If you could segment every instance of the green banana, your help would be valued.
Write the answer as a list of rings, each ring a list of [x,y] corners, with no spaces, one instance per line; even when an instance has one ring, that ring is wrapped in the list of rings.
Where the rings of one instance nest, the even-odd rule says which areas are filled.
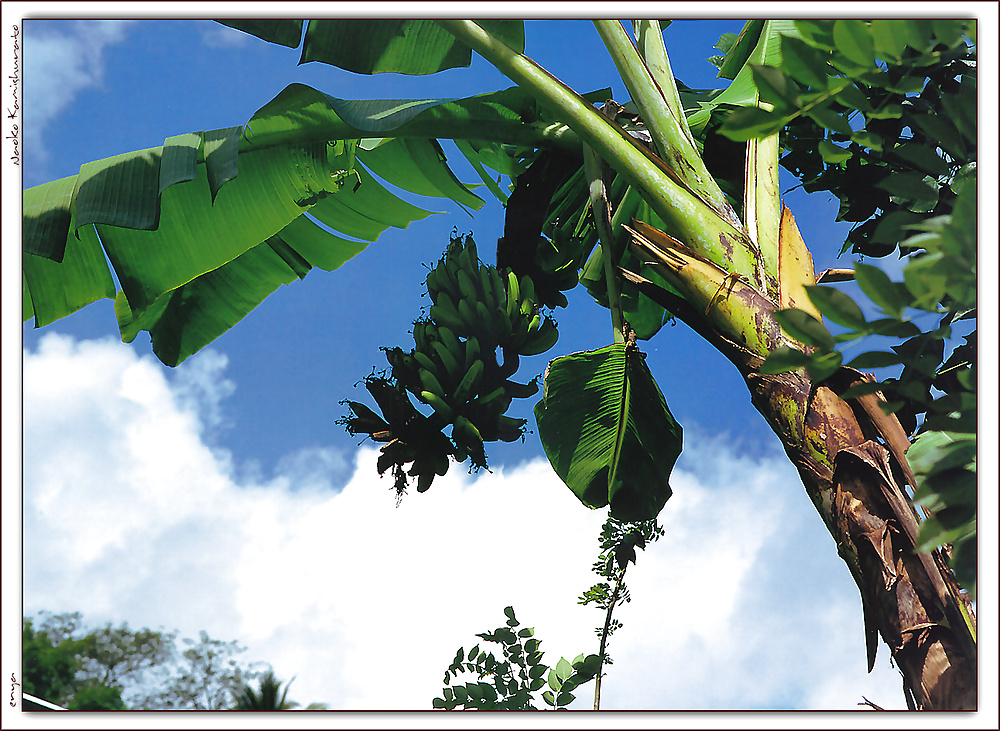
[[[482,436],[474,424],[464,416],[458,415],[455,420],[452,435],[454,440],[458,446],[465,449],[471,455],[474,465],[485,466],[485,454]]]
[[[389,426],[387,422],[379,416],[371,409],[363,403],[348,401],[347,403],[355,416],[346,422],[353,435],[363,432],[370,434],[382,431],[388,430]]]
[[[416,350],[412,353],[414,358],[421,368],[429,371],[436,376],[442,375],[442,365],[440,365],[426,352],[420,350]]]
[[[501,309],[506,309],[506,304],[507,292],[502,275],[496,267],[489,266],[488,269],[493,297],[497,307]]]
[[[469,400],[470,395],[476,392],[482,377],[485,367],[484,361],[480,359],[475,361],[465,374],[454,392],[454,402],[459,405],[464,403]]]
[[[450,296],[446,292],[441,292],[438,302],[430,308],[430,316],[432,320],[440,324],[448,327],[457,334],[467,332],[468,328],[465,324]]]
[[[464,324],[464,332],[478,332],[482,329],[473,308],[465,298],[458,302],[457,309],[458,314],[461,320]]]
[[[474,401],[479,408],[491,408],[498,404],[502,404],[505,399],[507,400],[507,406],[497,412],[502,414],[509,405],[510,399],[504,386],[500,386],[485,396],[481,396]]]
[[[475,315],[481,328],[487,333],[491,342],[495,342],[497,338],[497,324],[494,317],[486,307],[485,303],[481,301],[476,301],[474,308]]]
[[[429,390],[420,391],[420,398],[432,407],[436,413],[440,415],[446,422],[451,422],[455,413],[451,406],[440,396],[436,393]]]
[[[470,335],[466,341],[465,346],[465,367],[467,371],[476,361],[480,359],[481,353],[479,342],[476,337]]]
[[[443,365],[448,377],[449,382],[454,383],[461,377],[462,369],[456,358],[448,348],[441,341],[436,341],[432,343],[434,351],[440,361]]]
[[[547,317],[544,320],[538,330],[530,334],[523,342],[518,350],[521,354],[526,356],[535,355],[545,352],[555,345],[558,339],[558,331],[553,321]]]
[[[503,305],[492,310],[497,333],[497,338],[500,345],[504,345],[508,343],[514,333],[513,322]]]
[[[442,280],[446,276],[442,267],[439,265],[429,270],[426,280],[426,284],[427,290],[432,302],[436,303],[441,292],[447,289]]]
[[[481,264],[479,268],[479,281],[482,301],[486,305],[488,312],[493,312],[497,305],[497,300],[494,294],[493,286],[490,278],[489,269],[485,264]]]
[[[506,309],[509,317],[514,321],[516,317],[517,309],[520,303],[520,290],[519,281],[516,275],[512,270],[508,270],[507,277],[508,281]]]
[[[444,398],[444,389],[434,374],[429,370],[422,368],[419,373],[420,381],[425,390]]]
[[[433,469],[435,474],[441,476],[445,475],[449,467],[449,462],[448,455],[443,452],[435,452],[432,457],[433,461]]]
[[[453,331],[449,327],[439,324],[438,329],[439,340],[457,359],[457,354],[461,353],[462,345]]]
[[[479,300],[479,295],[477,287],[469,273],[465,269],[461,269],[458,273],[457,278],[461,299],[468,299],[474,301]]]
[[[523,437],[524,431],[524,427],[527,423],[527,420],[500,415],[497,421],[497,431],[499,439],[506,442],[513,442]]]
[[[526,299],[535,302],[537,299],[533,282],[530,276],[526,275],[520,278],[520,284],[522,299]]]
[[[505,392],[513,398],[529,398],[537,392],[539,387],[536,380],[529,381],[526,385],[513,381],[508,380],[504,382]]]
[[[533,333],[538,330],[541,324],[541,318],[540,314],[535,314],[529,323],[527,330],[529,334]]]
[[[458,262],[460,267],[460,271],[465,271],[467,274],[473,271],[476,266],[475,262],[470,252],[469,247],[464,247],[458,257]]]
[[[423,472],[418,476],[417,485],[417,490],[419,494],[427,491],[434,480],[435,474],[432,472]]]

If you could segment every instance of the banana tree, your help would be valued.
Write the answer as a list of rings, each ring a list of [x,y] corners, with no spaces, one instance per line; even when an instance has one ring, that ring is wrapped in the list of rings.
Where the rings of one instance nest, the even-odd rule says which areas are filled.
[[[653,518],[670,496],[668,476],[680,448],[681,435],[639,351],[638,340],[651,338],[672,315],[711,342],[744,376],[754,405],[777,434],[862,593],[870,669],[880,633],[903,674],[908,700],[921,709],[967,709],[976,707],[975,618],[942,553],[917,551],[920,524],[905,489],[918,486],[906,457],[909,436],[885,405],[869,376],[841,364],[820,321],[833,310],[817,291],[812,259],[776,186],[779,139],[768,67],[782,64],[783,37],[801,37],[803,24],[751,21],[721,63],[733,84],[720,94],[699,94],[674,81],[658,21],[636,21],[632,39],[618,21],[594,21],[632,97],[626,106],[613,103],[607,90],[581,97],[524,55],[521,21],[405,20],[321,20],[303,21],[228,21],[268,41],[302,49],[302,60],[330,63],[359,73],[429,73],[466,64],[475,50],[517,84],[510,89],[464,99],[346,101],[296,83],[283,91],[243,126],[170,137],[160,146],[84,165],[80,174],[24,191],[24,314],[40,327],[103,297],[113,298],[124,341],[148,329],[156,356],[174,366],[231,327],[280,285],[305,276],[313,267],[333,271],[391,226],[403,228],[430,213],[391,193],[377,178],[418,195],[446,197],[474,210],[484,203],[449,169],[438,140],[453,138],[490,190],[508,206],[496,267],[481,264],[469,239],[452,245],[426,283],[436,305],[414,333],[414,351],[387,351],[393,376],[366,381],[383,414],[351,401],[350,428],[386,442],[378,469],[393,469],[401,492],[412,475],[422,491],[454,460],[485,464],[484,441],[517,438],[523,425],[502,415],[513,398],[534,395],[536,385],[510,382],[520,356],[552,347],[554,327],[542,307],[566,306],[562,291],[581,282],[612,312],[613,344],[551,362],[534,415],[552,466],[584,504],[632,521]],[[735,107],[749,123],[741,178],[712,173],[704,160],[713,125]],[[812,102],[816,116],[849,96],[846,83]],[[509,195],[493,178],[498,172],[516,181]],[[413,407],[407,393],[431,408]],[[491,302],[478,313],[469,302]]]

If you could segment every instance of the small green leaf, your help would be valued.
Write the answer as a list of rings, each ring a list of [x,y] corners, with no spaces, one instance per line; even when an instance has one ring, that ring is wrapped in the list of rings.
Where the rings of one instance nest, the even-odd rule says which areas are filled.
[[[861,145],[875,151],[882,151],[883,137],[865,130],[861,130],[853,133],[851,139]]]
[[[542,697],[545,702],[546,703],[551,706],[555,706],[556,705],[555,701],[555,697],[552,691],[545,691],[542,693]]]
[[[507,606],[509,607],[505,607],[504,612],[508,619],[515,620],[515,615],[512,606]]]
[[[835,351],[826,353],[816,354],[811,357],[810,363],[805,367],[811,379],[816,382],[820,382],[832,375],[839,369],[842,362],[842,353]]]
[[[793,83],[789,83],[787,76],[778,68],[752,63],[750,65],[755,86],[758,90],[762,99],[771,103],[778,107],[784,107],[795,106],[798,94]]]
[[[847,161],[852,157],[852,152],[833,143],[824,139],[819,142],[818,149],[823,160],[828,163],[834,164]]]
[[[855,278],[864,293],[874,302],[889,314],[900,317],[904,309],[910,302],[909,298],[903,296],[897,284],[891,281],[883,271],[877,267],[858,262],[855,266]]]
[[[775,111],[769,111],[756,107],[741,107],[730,113],[726,118],[720,131],[727,137],[735,141],[744,141],[755,138],[764,137],[782,128],[787,120],[786,115]]]
[[[557,676],[560,680],[564,680],[572,674],[573,670],[571,664],[564,658],[560,658],[560,659],[556,666],[555,671]]]
[[[556,704],[560,706],[565,706],[572,702],[575,698],[574,694],[567,692],[561,692],[556,698]]]
[[[897,365],[903,361],[897,353],[886,351],[870,351],[859,355],[851,361],[847,366],[858,369],[879,368]]]
[[[846,389],[840,394],[843,399],[854,398],[877,393],[883,388],[882,384],[875,382],[863,382],[854,385]]]
[[[925,145],[917,143],[904,143],[895,147],[891,150],[892,154],[912,166],[925,173],[938,177],[946,175],[949,169],[946,161],[933,149]]]
[[[850,136],[853,130],[847,118],[827,107],[823,106],[818,106],[807,111],[806,114],[816,122],[827,129],[846,136]]]
[[[805,367],[811,360],[809,356],[801,351],[782,346],[777,348],[767,356],[760,368],[760,373],[768,375],[775,375]]]
[[[562,680],[558,676],[555,669],[551,669],[547,677],[547,684],[552,690],[559,691],[562,685]]]
[[[839,325],[857,330],[863,329],[867,325],[863,312],[850,296],[834,288],[821,285],[807,285],[805,289],[809,298],[822,315]]]
[[[892,104],[890,103],[866,113],[866,116],[870,119],[899,119],[902,115],[902,106],[898,104]]]
[[[855,19],[837,19],[834,25],[833,36],[838,50],[852,62],[864,68],[868,68],[874,65],[874,43],[867,27],[863,21]]]
[[[906,43],[906,28],[900,21],[893,19],[878,19],[871,21],[870,27],[875,51],[881,58],[898,59],[902,56]]]
[[[974,464],[976,453],[976,434],[970,434],[939,432],[926,432],[915,439],[907,454],[907,458],[913,470],[918,476],[929,475],[954,467],[967,467]]]
[[[822,323],[805,311],[795,308],[776,311],[774,317],[785,332],[794,339],[804,344],[818,347],[824,350],[832,350],[834,343],[833,337]]]
[[[875,186],[884,189],[892,195],[916,201],[925,201],[934,202],[938,200],[939,186],[936,180],[930,176],[912,172],[892,173]]]
[[[827,84],[827,76],[833,72],[827,64],[826,59],[828,55],[810,45],[801,39],[792,36],[782,35],[781,40],[781,48],[783,65],[795,80],[817,89],[825,89]]]

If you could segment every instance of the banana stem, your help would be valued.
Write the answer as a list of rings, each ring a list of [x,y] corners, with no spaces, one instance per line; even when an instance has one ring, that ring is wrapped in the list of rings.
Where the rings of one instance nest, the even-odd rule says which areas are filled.
[[[654,78],[648,59],[644,58],[633,44],[619,20],[595,20],[594,24],[617,68],[651,135],[659,155],[678,173],[686,187],[732,225],[741,226],[740,221],[713,177],[709,172],[689,135],[677,91],[657,23],[656,29],[657,45],[651,33],[652,28],[644,28],[642,36],[643,46],[657,62],[660,81]]]
[[[624,343],[624,324],[619,287],[615,271],[613,237],[610,219],[610,214],[600,160],[589,145],[583,147],[585,171],[588,181],[591,208],[603,253],[603,259],[609,304],[614,332],[614,342]]]
[[[726,220],[711,206],[676,180],[676,176],[662,160],[632,141],[630,136],[595,109],[592,105],[529,58],[516,52],[472,21],[439,18],[438,23],[485,58],[503,73],[531,93],[547,107],[558,111],[561,120],[629,183],[636,188],[658,216],[699,253],[728,271],[755,272],[754,257],[742,227]]]

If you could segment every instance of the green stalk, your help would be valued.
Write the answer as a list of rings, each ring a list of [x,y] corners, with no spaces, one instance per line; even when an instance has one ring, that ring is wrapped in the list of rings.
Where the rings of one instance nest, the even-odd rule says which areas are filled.
[[[654,82],[658,87],[671,114],[678,122],[682,132],[693,148],[695,144],[682,105],[666,51],[661,28],[658,20],[635,20],[632,24],[638,50]]]
[[[637,188],[652,208],[690,247],[728,271],[755,272],[754,257],[748,240],[741,229],[722,218],[714,209],[673,179],[660,160],[638,145],[619,127],[610,122],[584,99],[530,59],[518,53],[471,21],[445,19],[436,21],[479,53],[502,72],[550,108],[558,111],[562,121],[575,131],[583,143],[589,145],[633,186]]]
[[[725,220],[737,227],[742,225],[715,180],[709,172],[689,135],[676,87],[659,33],[661,54],[649,34],[645,32],[645,44],[655,56],[660,56],[660,70],[662,84],[655,80],[647,63],[639,53],[619,21],[595,20],[594,23],[647,127],[660,155],[681,178],[686,187],[713,209]]]
[[[602,250],[609,305],[613,326],[615,343],[624,343],[623,317],[619,285],[615,272],[613,237],[609,209],[601,167],[601,162],[594,151],[588,144],[583,147],[585,171],[588,181],[590,204]]]
[[[600,661],[595,679],[594,711],[599,709],[602,674],[613,611],[617,603],[619,594],[623,583],[624,576],[628,566],[627,561],[624,567],[622,567],[615,583],[615,588],[611,599],[607,608],[604,626],[601,635],[599,649],[599,655]]]

